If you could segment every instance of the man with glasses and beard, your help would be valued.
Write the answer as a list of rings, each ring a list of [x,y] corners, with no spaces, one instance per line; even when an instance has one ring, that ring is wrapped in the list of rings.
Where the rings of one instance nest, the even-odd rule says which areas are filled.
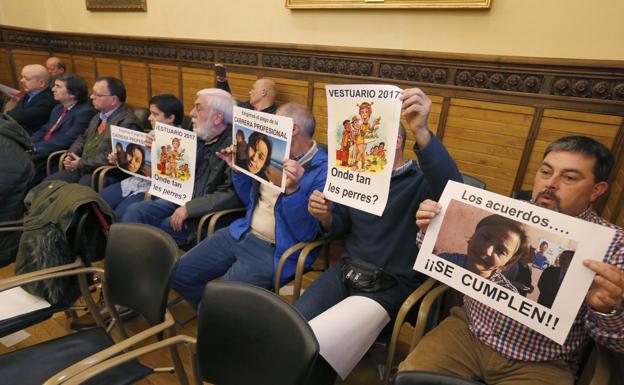
[[[575,381],[573,368],[590,337],[597,343],[617,352],[624,352],[624,314],[621,307],[622,295],[624,291],[624,231],[599,216],[591,206],[609,189],[607,181],[614,163],[613,156],[607,148],[593,139],[581,136],[570,136],[559,139],[548,146],[534,180],[532,203],[618,230],[602,262],[585,259],[582,264],[596,274],[564,344],[560,345],[526,326],[465,295],[463,308],[452,308],[450,316],[428,334],[401,364],[399,370],[418,370],[450,373],[463,378],[483,381],[490,384],[571,384]],[[423,234],[432,219],[440,212],[440,204],[429,200],[422,203],[416,215],[416,221]]]

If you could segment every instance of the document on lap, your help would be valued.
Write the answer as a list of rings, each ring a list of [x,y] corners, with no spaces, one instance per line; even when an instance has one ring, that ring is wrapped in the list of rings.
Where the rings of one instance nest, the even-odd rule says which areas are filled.
[[[586,259],[602,261],[615,236],[615,230],[531,204],[456,182],[449,181],[440,199],[441,211],[429,224],[421,247],[414,268],[515,320],[560,344],[565,341],[595,274],[581,263]],[[534,267],[532,263],[540,244],[545,241],[557,244],[561,252],[552,262],[551,272]],[[516,264],[530,271],[531,283],[534,289],[523,297],[512,283],[514,278],[512,272]],[[555,300],[545,301],[539,290],[550,292]],[[538,287],[540,276],[547,274],[548,282]]]
[[[378,216],[382,215],[387,203],[401,113],[400,88],[389,85],[326,85],[328,120],[328,165],[327,180],[323,193],[328,199]]]
[[[292,118],[252,110],[239,107],[234,107],[232,131],[232,142],[235,146],[234,161],[233,165],[236,170],[242,172],[264,184],[278,190],[283,193],[286,186],[286,176],[284,172],[284,161],[289,158],[292,138],[293,122]]]
[[[20,91],[11,87],[7,86],[3,84],[0,84],[0,92],[1,92],[12,98],[16,96],[16,95],[20,93]]]
[[[195,180],[195,169],[197,146],[197,135],[193,132],[158,122],[154,128],[155,138],[152,144],[151,159],[151,170],[152,182],[149,193],[179,205],[183,205],[192,198]]]
[[[142,132],[112,125],[111,128],[111,143],[113,151],[116,157],[116,164],[119,169],[131,175],[139,177],[143,179],[151,179],[151,151],[145,145],[147,134]]]

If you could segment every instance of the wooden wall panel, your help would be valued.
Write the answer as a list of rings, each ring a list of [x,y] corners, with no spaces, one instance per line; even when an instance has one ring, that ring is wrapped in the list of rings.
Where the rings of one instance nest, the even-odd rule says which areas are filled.
[[[121,78],[120,64],[119,60],[106,58],[96,57],[95,60],[97,71],[97,76],[108,76],[117,78]]]
[[[61,59],[65,64],[66,68],[66,72],[74,72],[74,70],[73,59],[71,55],[67,54],[58,54],[56,53],[53,55]]]
[[[196,98],[196,93],[200,90],[206,88],[214,87],[215,83],[215,78],[214,71],[202,68],[196,68],[182,67],[182,81],[183,89],[182,100],[184,107],[185,114],[189,114],[193,107],[193,104]]]
[[[482,180],[486,183],[489,190],[505,195],[510,195],[522,156],[534,113],[534,109],[529,107],[461,99],[451,99],[443,140],[450,153],[456,161],[461,171]]]
[[[252,74],[248,74],[228,72],[227,77],[231,92],[234,97],[239,101],[243,102],[249,100],[249,92],[252,88],[253,84],[258,78],[258,76]]]
[[[19,85],[14,84],[14,80],[12,75],[11,66],[8,50],[0,48],[0,83],[13,87],[17,87]]]
[[[84,79],[90,89],[95,82],[96,74],[94,58],[92,57],[78,56],[74,56],[73,59],[74,67],[74,71]]]
[[[45,66],[45,62],[49,55],[48,51],[36,51],[17,49],[13,49],[12,54],[13,60],[18,79],[19,81],[19,75],[23,66],[31,64],[40,64]]]
[[[312,112],[316,121],[316,126],[314,138],[317,141],[323,143],[327,143],[327,107],[325,89],[325,83],[313,83],[313,93]]]
[[[179,97],[180,93],[179,86],[179,74],[177,66],[170,65],[150,64],[149,67],[150,71],[150,75],[152,96],[166,93],[175,95]]]
[[[147,108],[148,97],[149,98],[147,65],[142,62],[128,61],[122,60],[121,62],[122,78],[127,91],[127,103],[134,108]]]
[[[529,189],[532,185],[534,176],[541,162],[544,151],[549,143],[564,136],[573,135],[584,135],[592,137],[603,144],[612,149],[621,124],[623,119],[621,116],[599,114],[549,109],[545,109],[536,139],[523,180],[522,189]]]
[[[271,79],[275,81],[277,90],[276,101],[277,105],[281,105],[290,102],[295,102],[303,105],[307,105],[308,97],[308,81],[296,80],[272,77]]]
[[[624,191],[624,166],[617,170],[615,177],[610,185],[609,197],[604,207],[603,214],[605,218],[612,218],[615,211]]]
[[[437,134],[439,129],[440,116],[442,108],[443,101],[443,97],[434,95],[428,95],[431,101],[432,101],[432,105],[428,121],[428,126],[431,131],[435,134]],[[413,135],[406,121],[403,117],[402,122],[407,132],[407,139],[404,152],[404,156],[408,157],[412,159],[417,159],[413,149],[415,142]]]

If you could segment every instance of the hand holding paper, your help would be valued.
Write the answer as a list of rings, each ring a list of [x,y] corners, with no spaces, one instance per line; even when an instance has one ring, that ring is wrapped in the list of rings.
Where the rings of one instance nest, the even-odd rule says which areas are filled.
[[[284,172],[286,176],[286,183],[285,190],[286,194],[291,194],[295,192],[299,189],[299,181],[302,177],[304,173],[304,169],[298,162],[291,159],[286,159],[284,162]]]
[[[604,313],[609,313],[617,306],[624,293],[624,272],[619,271],[616,266],[597,261],[589,260],[584,260],[582,264],[596,273],[591,286],[587,294],[586,299],[587,303],[595,310]]]
[[[233,164],[233,155],[235,152],[235,145],[229,145],[231,146],[225,148],[220,151],[217,152],[216,155],[225,162],[231,168]]]
[[[326,199],[322,192],[315,190],[311,195],[309,199],[308,206],[308,210],[310,214],[320,221],[322,226],[326,230],[330,230],[332,223],[332,208],[333,204],[330,200]]]
[[[152,144],[155,140],[155,131],[153,130],[149,132],[145,139],[145,146],[150,150],[151,150]]]
[[[424,92],[418,88],[410,88],[402,91],[400,98],[402,102],[402,113],[405,117],[412,132],[415,136],[419,147],[423,148],[428,143],[430,136],[427,126],[427,120],[431,108],[432,102]]]
[[[441,205],[433,200],[427,199],[420,203],[419,207],[416,213],[416,223],[422,233],[425,233],[432,219],[440,213]]]

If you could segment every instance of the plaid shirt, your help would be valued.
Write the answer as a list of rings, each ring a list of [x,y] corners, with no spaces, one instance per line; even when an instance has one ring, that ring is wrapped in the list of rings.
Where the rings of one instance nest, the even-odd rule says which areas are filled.
[[[576,361],[581,350],[591,337],[599,344],[618,352],[624,352],[624,312],[617,315],[603,315],[590,309],[587,303],[583,302],[564,344],[560,345],[550,339],[468,296],[464,296],[464,306],[469,322],[470,329],[479,340],[507,358],[525,361],[546,361],[557,360]],[[624,270],[624,231],[597,215],[590,207],[577,217],[593,223],[617,229],[616,234],[604,258],[604,262],[617,266],[620,270]],[[511,285],[503,275],[492,275],[491,280],[513,290]],[[421,245],[423,237],[420,232],[417,241]]]

